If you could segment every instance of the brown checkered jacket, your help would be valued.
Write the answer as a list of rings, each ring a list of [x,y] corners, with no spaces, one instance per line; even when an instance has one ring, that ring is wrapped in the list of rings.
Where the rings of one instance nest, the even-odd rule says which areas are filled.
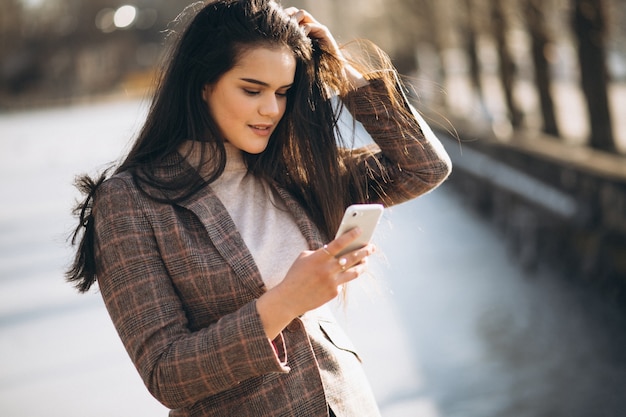
[[[138,190],[129,174],[123,172],[106,181],[98,192],[94,209],[95,222],[97,275],[101,293],[118,333],[144,382],[154,396],[172,410],[169,416],[255,416],[326,417],[329,404],[339,417],[379,416],[378,410],[354,349],[332,318],[309,314],[294,320],[272,344],[267,340],[255,306],[255,301],[265,290],[259,271],[227,211],[208,186],[180,204],[163,204],[148,198]],[[355,93],[356,105],[350,110],[369,132],[380,149],[376,162],[355,158],[352,162],[385,177],[385,181],[373,181],[371,196],[380,195],[380,186],[394,202],[402,202],[428,191],[445,179],[449,172],[449,161],[432,136],[423,134],[417,122],[400,125],[394,122],[394,111],[387,100],[379,100],[380,85],[375,81]],[[277,188],[312,250],[324,244],[324,238],[287,191]]]

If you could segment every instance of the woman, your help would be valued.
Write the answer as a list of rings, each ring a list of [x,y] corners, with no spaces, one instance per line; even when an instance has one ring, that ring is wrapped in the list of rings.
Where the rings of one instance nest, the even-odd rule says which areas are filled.
[[[208,3],[194,17],[175,46],[143,128],[130,152],[111,178],[93,181],[83,176],[78,185],[87,196],[78,209],[80,221],[73,240],[82,235],[75,262],[67,277],[84,293],[97,281],[107,308],[129,354],[150,392],[171,410],[170,416],[378,416],[378,410],[354,349],[323,306],[338,295],[341,286],[362,274],[375,247],[369,245],[346,255],[341,263],[334,256],[361,233],[356,229],[330,242],[346,206],[356,202],[400,203],[430,190],[447,178],[450,162],[435,137],[413,116],[390,66],[375,72],[360,71],[347,60],[327,29],[304,10],[286,9],[269,0],[219,0]],[[332,96],[337,96],[368,131],[377,145],[367,149],[339,148]]]

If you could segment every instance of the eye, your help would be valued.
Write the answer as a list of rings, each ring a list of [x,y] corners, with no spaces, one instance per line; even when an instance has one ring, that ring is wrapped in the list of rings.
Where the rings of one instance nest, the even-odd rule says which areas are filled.
[[[255,96],[259,94],[260,93],[259,91],[246,89],[244,88],[243,90],[245,94],[252,96]]]
[[[280,97],[287,97],[290,91],[290,89],[285,89],[287,90],[281,90],[276,92],[275,94]]]

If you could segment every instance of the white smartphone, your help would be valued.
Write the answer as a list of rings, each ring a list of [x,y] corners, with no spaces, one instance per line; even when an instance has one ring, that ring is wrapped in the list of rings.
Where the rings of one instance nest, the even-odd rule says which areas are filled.
[[[380,204],[356,204],[350,206],[346,209],[341,223],[336,234],[335,238],[358,226],[361,230],[361,235],[347,247],[334,256],[338,257],[350,252],[366,246],[370,241],[383,213],[384,206]]]

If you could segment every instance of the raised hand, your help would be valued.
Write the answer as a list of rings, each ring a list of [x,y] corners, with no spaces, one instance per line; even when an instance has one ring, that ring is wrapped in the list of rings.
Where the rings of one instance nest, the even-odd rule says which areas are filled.
[[[291,7],[284,10],[288,15],[295,19],[309,37],[318,41],[319,44],[325,47],[325,49],[335,56],[339,61],[343,62],[344,68],[344,75],[349,82],[356,88],[367,85],[367,81],[360,72],[355,69],[345,58],[339,46],[328,27],[319,22],[306,10]]]

